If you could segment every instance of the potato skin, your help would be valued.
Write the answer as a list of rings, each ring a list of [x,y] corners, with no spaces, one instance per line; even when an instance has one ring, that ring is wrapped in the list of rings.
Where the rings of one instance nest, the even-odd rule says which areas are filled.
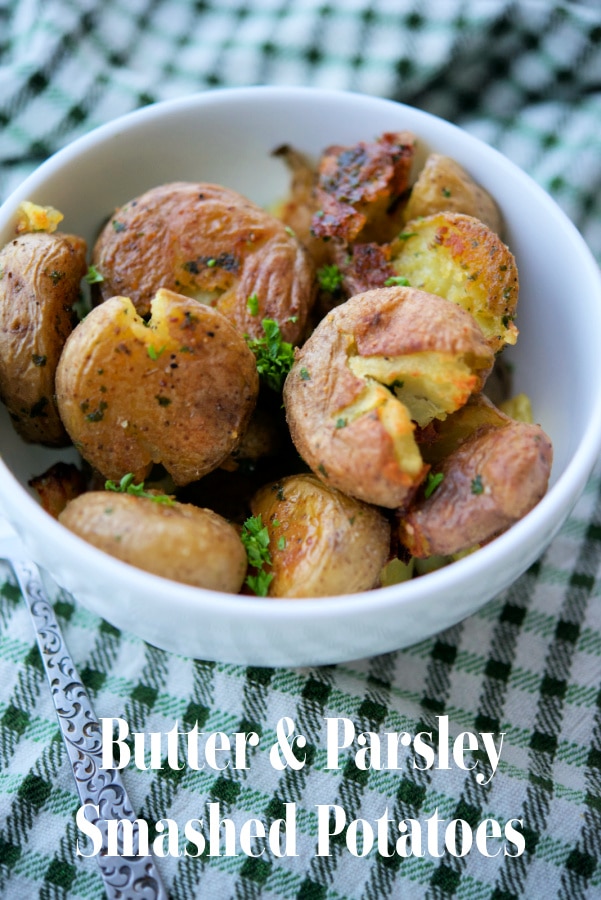
[[[247,566],[246,552],[234,527],[212,511],[174,501],[172,505],[164,505],[148,498],[105,491],[93,491],[81,495],[69,503],[59,517],[61,523],[89,543],[127,563],[168,579],[216,591],[238,593],[244,580]]]
[[[36,232],[23,234],[10,242],[0,252],[0,397],[7,407],[16,430],[26,441],[51,446],[64,446],[70,442],[60,418],[54,397],[56,368],[64,344],[78,320],[71,306],[79,299],[80,282],[86,271],[86,245],[83,239],[68,234]]]
[[[480,220],[498,235],[502,230],[502,219],[496,203],[489,193],[478,184],[474,180],[461,165],[451,158],[437,153],[431,153],[428,157],[411,190],[410,196],[404,211],[405,221],[427,216],[440,212],[453,212],[466,214]]]
[[[100,234],[93,251],[93,262],[105,280],[99,285],[102,300],[118,295],[129,296],[140,315],[147,315],[152,297],[159,288],[165,288],[209,303],[225,315],[239,331],[255,337],[262,336],[261,319],[268,317],[277,320],[285,340],[296,344],[304,333],[308,314],[315,297],[314,269],[306,250],[281,221],[233,190],[209,183],[174,182],[153,188],[117,210]],[[248,298],[254,294],[258,297],[258,312],[248,309]]]
[[[269,588],[269,596],[290,598],[331,596],[368,590],[376,586],[381,571],[389,556],[390,544],[390,524],[380,511],[329,487],[312,474],[301,474],[284,478],[259,490],[250,503],[253,515],[260,515],[269,532],[272,565],[266,567],[274,576]]]
[[[399,540],[413,557],[423,558],[435,555],[450,555],[486,542],[506,530],[534,507],[546,492],[552,461],[552,448],[550,440],[540,426],[516,421],[504,426],[479,429],[458,446],[439,467],[443,480],[430,497],[415,504],[399,525]]]
[[[60,413],[73,442],[85,459],[108,479],[118,480],[131,471],[139,482],[147,477],[153,463],[162,463],[178,486],[194,481],[213,469],[235,449],[249,421],[259,391],[255,358],[241,335],[221,313],[173,292],[160,290],[152,302],[152,317],[146,325],[137,315],[129,299],[116,296],[92,310],[73,332],[65,347],[57,370],[56,389]]]
[[[397,274],[406,277],[412,286],[442,296],[466,309],[479,324],[494,352],[498,352],[507,344],[515,344],[519,333],[513,321],[516,314],[519,292],[518,270],[513,254],[495,233],[478,219],[464,214],[442,212],[407,224],[404,238],[393,243],[390,263]]]
[[[399,357],[431,351],[452,356],[470,355],[479,368],[461,386],[456,401],[458,406],[466,401],[471,391],[478,390],[492,366],[493,356],[479,328],[466,312],[439,297],[405,287],[391,287],[369,291],[355,296],[328,314],[297,355],[284,387],[286,413],[292,439],[303,459],[324,482],[358,499],[387,508],[397,508],[407,503],[427,472],[413,438],[414,427],[407,409],[388,388],[378,383],[369,408],[359,415],[347,416],[347,411],[360,402],[369,383],[351,370],[348,357],[369,358]]]

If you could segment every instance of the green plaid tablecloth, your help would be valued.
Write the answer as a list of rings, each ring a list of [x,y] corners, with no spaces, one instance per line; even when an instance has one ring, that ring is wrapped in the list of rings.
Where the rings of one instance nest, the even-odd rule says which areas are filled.
[[[377,900],[388,897],[493,900],[601,898],[601,469],[594,474],[567,524],[542,558],[516,584],[467,621],[411,649],[337,666],[277,670],[190,660],[160,651],[94,617],[67,596],[58,593],[55,607],[76,663],[101,716],[125,717],[132,731],[151,733],[197,724],[206,732],[256,731],[262,740],[249,751],[249,768],[199,771],[126,767],[125,778],[138,814],[150,822],[205,818],[212,801],[238,825],[254,816],[267,826],[294,802],[297,816],[297,856],[244,854],[158,860],[172,898],[297,898],[301,900]],[[201,90],[245,84],[299,84],[348,89],[401,100],[449,118],[498,148],[543,185],[579,227],[596,256],[601,260],[601,8],[598,2],[478,0],[196,0],[0,0],[0,197],[4,197],[49,154],[95,126],[139,106]],[[8,898],[100,898],[104,890],[94,861],[76,857],[78,800],[24,603],[3,569],[0,573],[0,896]],[[423,824],[437,809],[440,819],[463,819],[475,828],[483,819],[522,819],[526,849],[520,856],[485,856],[475,848],[460,858],[424,845],[424,856],[383,855],[376,847],[362,857],[348,849],[349,829],[333,841],[329,857],[317,853],[317,806],[327,804],[342,808],[348,819],[373,822],[387,810],[392,823],[413,818]],[[463,731],[505,733],[498,770],[487,785],[457,766],[413,770],[409,753],[399,770],[361,770],[348,755],[337,770],[326,766],[325,718],[348,718],[360,732],[435,732],[447,716],[452,740]],[[288,715],[307,739],[307,762],[303,769],[278,771],[268,758],[279,721]]]

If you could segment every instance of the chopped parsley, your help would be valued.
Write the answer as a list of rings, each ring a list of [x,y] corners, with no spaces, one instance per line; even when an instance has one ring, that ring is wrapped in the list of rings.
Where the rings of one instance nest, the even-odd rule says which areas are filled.
[[[471,483],[471,493],[477,495],[481,495],[484,491],[484,486],[482,480],[482,476],[479,474],[477,474]]]
[[[300,370],[300,376],[301,380],[306,381],[310,380],[311,378],[310,372],[309,372],[307,368],[303,367]]]
[[[384,281],[384,286],[410,286],[410,282],[406,277],[402,276],[391,276]]]
[[[105,481],[105,490],[110,491],[130,494],[136,496],[149,499],[157,503],[169,506],[174,505],[175,501],[170,495],[157,493],[145,490],[144,483],[134,484],[134,477],[133,473],[128,473],[122,477],[118,483],[111,480]]]
[[[85,280],[88,284],[93,284],[102,282],[104,279],[103,275],[99,272],[95,265],[91,264],[88,268],[87,274],[84,276]]]
[[[407,240],[413,236],[417,236],[417,232],[401,232],[397,237],[401,240]]]
[[[264,570],[264,565],[271,565],[271,557],[269,549],[270,536],[267,526],[263,525],[261,513],[257,516],[251,516],[244,522],[241,534],[241,539],[246,552],[249,565],[256,569],[256,574],[249,574],[244,583],[258,596],[267,596],[269,587],[274,575]]]
[[[258,315],[259,309],[259,301],[258,297],[256,293],[252,293],[247,300],[247,308],[249,312],[252,316]]]
[[[162,354],[166,348],[166,344],[157,350],[153,345],[148,345],[147,350],[148,355],[152,361],[156,361]]]
[[[343,277],[338,266],[334,264],[330,265],[325,265],[317,270],[317,276],[320,287],[324,290],[333,293],[340,287]]]
[[[424,492],[424,497],[429,498],[442,482],[444,478],[444,475],[441,471],[435,474],[428,472],[427,479]]]
[[[262,325],[264,333],[263,337],[255,338],[245,335],[248,346],[255,355],[258,374],[263,382],[274,391],[281,391],[286,377],[294,360],[294,350],[292,345],[282,339],[280,328],[275,320],[267,318],[262,320]]]

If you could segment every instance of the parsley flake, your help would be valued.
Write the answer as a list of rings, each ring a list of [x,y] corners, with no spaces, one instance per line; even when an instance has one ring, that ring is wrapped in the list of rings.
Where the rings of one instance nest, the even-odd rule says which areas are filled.
[[[163,505],[172,506],[175,502],[174,498],[169,495],[145,490],[143,481],[138,484],[134,484],[134,473],[128,473],[122,477],[118,483],[114,481],[110,480],[105,481],[105,490],[110,491],[129,494],[140,497],[146,498]]]
[[[245,582],[250,589],[258,596],[267,596],[269,586],[274,576],[263,569],[264,565],[271,565],[271,557],[269,549],[270,536],[267,526],[263,525],[261,513],[257,516],[251,516],[243,524],[241,535],[241,540],[246,552],[249,565],[257,570],[256,574],[248,575]]]
[[[258,315],[259,309],[259,301],[258,297],[256,293],[252,293],[247,300],[247,308],[249,312],[252,316]]]
[[[384,286],[410,286],[410,282],[406,277],[402,276],[391,276],[384,281]]]
[[[324,290],[333,293],[340,287],[343,277],[338,266],[334,264],[332,265],[325,265],[317,270],[317,276],[320,287]]]
[[[98,270],[95,265],[91,264],[88,268],[86,275],[84,276],[85,280],[88,284],[92,284],[99,283],[104,281],[104,277]]]
[[[426,487],[425,485],[424,496],[428,499],[432,494],[438,487],[444,479],[444,475],[441,471],[435,474],[429,472],[427,476]]]
[[[280,328],[275,320],[267,318],[262,320],[262,325],[264,333],[263,337],[255,338],[245,335],[248,346],[255,356],[258,374],[261,379],[267,386],[275,391],[281,391],[286,377],[294,360],[294,350],[292,345],[282,339]]]
[[[482,480],[482,476],[479,474],[477,474],[471,483],[471,493],[477,495],[481,495],[484,491],[484,486]]]

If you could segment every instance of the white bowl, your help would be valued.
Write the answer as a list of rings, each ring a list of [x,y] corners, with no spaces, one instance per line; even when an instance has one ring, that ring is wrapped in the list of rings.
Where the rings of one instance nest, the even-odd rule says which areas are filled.
[[[384,131],[407,129],[417,134],[423,153],[432,148],[455,158],[498,200],[506,223],[506,239],[518,261],[521,288],[518,312],[519,341],[512,355],[516,387],[530,395],[536,417],[554,442],[554,462],[549,492],[530,514],[487,547],[451,566],[403,584],[371,592],[321,599],[283,600],[221,594],[169,582],[126,565],[83,542],[43,511],[27,486],[28,479],[69,454],[24,444],[16,435],[3,409],[0,435],[0,504],[37,562],[85,606],[114,624],[164,649],[199,658],[272,666],[322,664],[374,655],[415,643],[462,620],[510,584],[542,553],[569,514],[589,476],[601,446],[601,280],[597,266],[577,230],[544,191],[501,154],[452,125],[422,111],[368,96],[300,88],[257,87],[215,91],[151,106],[110,123],[81,138],[49,159],[19,187],[0,209],[0,242],[11,239],[16,207],[24,199],[55,206],[65,214],[64,229],[83,235],[91,245],[102,219],[116,206],[153,186],[172,180],[214,181],[235,189],[264,205],[286,195],[289,175],[270,152],[283,142],[315,155],[329,144],[372,139]]]

